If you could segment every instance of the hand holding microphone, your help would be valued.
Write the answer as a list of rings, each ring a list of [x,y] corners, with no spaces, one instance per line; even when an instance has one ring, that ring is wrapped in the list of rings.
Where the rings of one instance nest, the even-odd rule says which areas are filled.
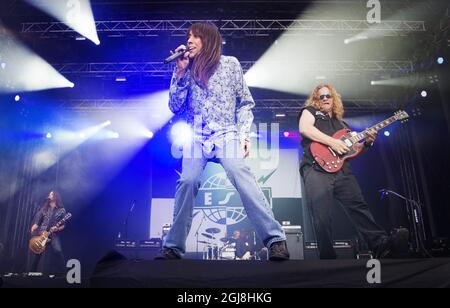
[[[163,63],[168,63],[176,59],[177,77],[181,78],[184,74],[189,64],[189,59],[190,49],[189,49],[184,45],[180,45],[180,46],[176,48],[174,53],[171,51],[172,55],[165,59]]]

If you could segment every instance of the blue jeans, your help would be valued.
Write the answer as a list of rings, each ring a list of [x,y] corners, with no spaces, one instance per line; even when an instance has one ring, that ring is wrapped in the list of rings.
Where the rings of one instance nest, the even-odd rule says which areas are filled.
[[[245,164],[239,140],[229,140],[222,148],[216,147],[211,154],[205,154],[202,150],[202,144],[195,141],[190,149],[183,149],[182,173],[180,178],[177,182],[175,197],[174,216],[172,228],[167,235],[163,246],[172,250],[181,257],[184,255],[186,247],[186,239],[188,235],[192,224],[194,201],[200,187],[200,177],[208,161],[220,163],[224,169],[230,181],[239,193],[246,212],[250,220],[253,224],[258,235],[263,241],[264,245],[269,247],[275,242],[284,241],[286,238],[285,234],[280,225],[274,218],[271,208],[249,167]]]

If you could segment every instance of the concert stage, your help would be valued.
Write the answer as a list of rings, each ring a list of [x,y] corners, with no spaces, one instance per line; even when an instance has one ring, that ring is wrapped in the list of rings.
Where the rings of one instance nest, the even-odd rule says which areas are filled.
[[[366,268],[366,260],[334,260],[290,261],[278,263],[266,261],[212,261],[192,260],[158,261],[118,259],[105,262],[100,262],[90,280],[84,280],[78,287],[109,288],[125,287],[130,288],[206,288],[214,289],[235,288],[269,289],[276,288],[367,288],[371,287],[394,288],[424,287],[435,288],[450,288],[450,258],[435,258],[433,259],[403,259],[399,260],[389,259],[381,260],[381,284],[369,284],[365,278],[370,269]],[[8,277],[4,279],[3,287],[77,287],[66,283],[63,278],[25,277]]]

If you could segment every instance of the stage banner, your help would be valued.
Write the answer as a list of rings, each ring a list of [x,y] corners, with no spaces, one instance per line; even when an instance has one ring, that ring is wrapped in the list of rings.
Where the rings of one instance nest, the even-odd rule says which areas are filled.
[[[227,177],[225,172],[220,164],[209,162],[202,175],[200,189],[195,201],[192,224],[186,243],[186,252],[192,252],[205,253],[213,247],[214,249],[222,247],[232,235],[234,230],[240,230],[243,237],[256,249],[262,248],[262,244],[255,233],[252,225],[247,216],[239,194]],[[277,152],[278,157],[270,163],[265,162],[260,159],[254,158],[246,159],[247,164],[253,173],[277,219],[282,224],[301,225],[302,221],[300,176],[298,170],[298,150],[292,149],[282,149]],[[172,223],[174,202],[173,196],[169,198],[158,198],[152,200],[151,209],[150,238],[162,238]]]

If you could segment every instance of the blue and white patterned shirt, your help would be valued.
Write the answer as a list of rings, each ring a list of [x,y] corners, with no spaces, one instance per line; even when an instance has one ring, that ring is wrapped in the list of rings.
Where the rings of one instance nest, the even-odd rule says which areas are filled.
[[[235,57],[225,56],[221,56],[220,62],[216,70],[210,78],[206,89],[197,84],[191,76],[189,68],[183,77],[177,83],[176,71],[174,71],[171,82],[169,100],[169,107],[172,112],[176,114],[180,114],[185,113],[188,123],[193,127],[194,135],[194,140],[203,143],[203,148],[205,152],[210,153],[216,145],[220,147],[227,141],[235,138],[244,139],[249,139],[250,129],[254,118],[251,110],[255,104],[248,87],[245,82],[242,69],[239,62]]]

